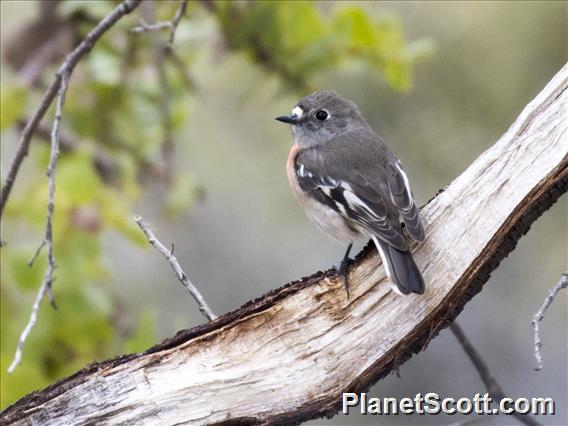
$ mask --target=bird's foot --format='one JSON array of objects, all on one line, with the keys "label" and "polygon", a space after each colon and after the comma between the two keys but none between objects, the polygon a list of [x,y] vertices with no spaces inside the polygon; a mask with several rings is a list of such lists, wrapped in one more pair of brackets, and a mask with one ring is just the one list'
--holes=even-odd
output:
[{"label": "bird's foot", "polygon": [[352,259],[348,257],[345,257],[335,268],[338,274],[340,274],[343,278],[344,282],[344,286],[347,296],[348,300],[350,295],[349,286],[349,281],[348,279],[349,267],[352,262]]}]

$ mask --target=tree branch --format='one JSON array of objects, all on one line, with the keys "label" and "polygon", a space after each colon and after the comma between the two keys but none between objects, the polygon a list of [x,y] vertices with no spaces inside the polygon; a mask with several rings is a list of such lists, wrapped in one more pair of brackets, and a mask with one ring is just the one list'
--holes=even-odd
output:
[{"label": "tree branch", "polygon": [[166,259],[176,274],[179,280],[190,293],[198,305],[201,313],[210,321],[211,321],[217,318],[197,288],[193,284],[180,266],[178,260],[173,254],[174,246],[168,251],[166,247],[157,239],[147,223],[139,216],[134,218],[134,219],[148,239],[150,244],[156,248]]},{"label": "tree branch", "polygon": [[66,73],[70,75],[81,58],[90,51],[99,38],[121,18],[125,15],[128,14],[138,6],[141,0],[124,0],[91,31],[86,37],[71,53],[67,55],[63,63],[52,82],[44,94],[42,99],[38,107],[28,123],[23,130],[15,156],[10,165],[0,196],[0,219],[18,173],[21,164],[28,153],[31,138],[41,120],[51,105],[59,90],[62,82],[62,74]]},{"label": "tree branch", "polygon": [[171,48],[173,45],[178,26],[182,18],[185,14],[187,8],[188,0],[182,0],[180,6],[171,22],[171,29],[170,36],[168,40],[168,46]]},{"label": "tree branch", "polygon": [[143,18],[138,25],[130,30],[133,34],[161,31],[169,28],[170,32],[166,48],[172,49],[177,29],[182,18],[186,12],[188,0],[182,0],[173,18],[169,21],[160,21],[152,23],[147,23]]},{"label": "tree branch", "polygon": [[[163,166],[165,171],[170,177],[174,176],[174,167],[173,163],[174,145],[170,101],[170,90],[165,66],[166,60],[167,45],[154,33],[150,33],[154,66],[160,87],[160,91],[159,112],[161,117],[162,137],[161,146]],[[146,19],[155,20],[155,2],[145,2],[142,8],[142,12]],[[176,32],[173,26],[173,21],[169,21],[172,35]]]},{"label": "tree branch", "polygon": [[2,193],[0,212],[5,204],[20,165],[27,152],[31,136],[37,127],[43,115],[53,100],[51,88],[55,88],[58,93],[56,106],[56,110],[51,133],[51,151],[47,174],[49,181],[49,186],[45,233],[44,238],[31,261],[35,259],[43,246],[47,247],[47,268],[41,285],[36,296],[28,322],[21,334],[19,339],[13,361],[8,369],[8,373],[12,373],[21,360],[25,343],[37,320],[37,315],[43,296],[47,293],[53,307],[56,307],[55,301],[52,290],[56,265],[53,247],[52,220],[55,203],[55,172],[60,149],[60,142],[59,138],[63,107],[71,73],[81,57],[90,50],[97,39],[121,17],[132,10],[137,5],[137,1],[124,1],[95,27],[80,45],[68,55],[56,74],[56,78],[44,96],[38,109],[21,135],[28,137],[20,145],[7,177]]},{"label": "tree branch", "polygon": [[357,256],[350,272],[351,298],[345,298],[342,278],[333,269],[315,274],[275,290],[209,323],[181,332],[140,354],[133,354],[93,364],[52,386],[23,398],[2,413],[1,421],[14,424],[55,423],[60,424],[157,422],[161,424],[258,423],[295,423],[318,417],[335,415],[340,405],[341,392],[361,392],[405,362],[413,353],[421,351],[427,341],[454,320],[469,300],[480,291],[492,272],[536,219],[568,189],[568,122],[564,119],[568,100],[568,66],[565,66],[524,110],[498,142],[481,155],[456,179],[421,210],[427,239],[412,246],[414,257],[425,278],[426,292],[422,295],[397,296],[391,289],[376,251],[369,245]]},{"label": "tree branch", "polygon": [[147,23],[144,19],[141,19],[138,26],[135,27],[130,30],[132,33],[137,34],[166,30],[167,29],[171,30],[171,21],[162,21],[151,24]]},{"label": "tree branch", "polygon": [[49,181],[49,187],[47,209],[45,233],[44,238],[30,262],[31,264],[44,246],[47,248],[47,269],[42,283],[34,301],[29,321],[20,336],[14,358],[8,369],[8,373],[12,374],[14,370],[20,363],[25,343],[37,320],[37,313],[44,295],[47,291],[51,304],[55,309],[56,305],[52,290],[52,286],[54,279],[54,273],[56,266],[53,247],[52,221],[55,202],[54,204],[55,192],[55,175],[57,162],[59,155],[59,139],[60,125],[62,117],[62,111],[64,103],[70,75],[66,69],[62,69],[59,73],[61,81],[56,107],[56,111],[51,134],[51,153],[47,173]]},{"label": "tree branch", "polygon": [[537,363],[536,371],[541,370],[543,366],[542,353],[542,344],[540,335],[539,324],[542,320],[549,306],[551,305],[559,291],[568,287],[568,271],[562,274],[561,278],[557,284],[549,290],[546,298],[539,310],[533,316],[532,322],[534,333],[534,352]]},{"label": "tree branch", "polygon": [[[455,321],[450,324],[449,328],[477,371],[487,390],[493,400],[501,400],[506,397],[506,395],[483,359],[479,353],[471,343],[457,322]],[[528,416],[517,413],[513,413],[513,416],[521,423],[531,426],[540,425],[535,420]]]},{"label": "tree branch", "polygon": [[[159,108],[162,124],[163,138],[161,146],[164,169],[171,177],[174,173],[174,144],[171,111],[171,95],[165,66],[167,57],[173,54],[173,44],[178,26],[182,18],[185,14],[188,0],[182,0],[172,20],[165,22],[156,22],[152,24],[147,24],[146,20],[155,21],[155,2],[147,2],[143,4],[142,13],[145,20],[141,21],[140,25],[130,30],[134,33],[151,32],[151,37],[154,63],[160,87],[160,101]],[[165,28],[170,28],[170,35],[167,43],[163,42],[154,32]],[[185,73],[181,75],[185,78]]]}]

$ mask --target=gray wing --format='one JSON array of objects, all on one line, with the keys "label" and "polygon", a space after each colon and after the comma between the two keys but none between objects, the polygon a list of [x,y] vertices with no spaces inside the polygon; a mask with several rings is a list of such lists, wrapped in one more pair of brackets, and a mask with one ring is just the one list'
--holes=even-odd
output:
[{"label": "gray wing", "polygon": [[309,196],[330,207],[347,219],[399,250],[405,251],[409,248],[402,232],[397,209],[394,205],[388,193],[388,187],[380,188],[374,187],[364,175],[344,164],[338,167],[334,162],[332,158],[311,149],[300,151],[296,159],[295,170],[299,185]]},{"label": "gray wing", "polygon": [[394,161],[389,162],[386,167],[386,174],[388,187],[392,201],[399,211],[400,216],[405,225],[408,232],[413,239],[421,241],[425,238],[422,224],[419,216],[419,212],[417,208],[410,188],[409,181],[398,159],[394,159]]}]

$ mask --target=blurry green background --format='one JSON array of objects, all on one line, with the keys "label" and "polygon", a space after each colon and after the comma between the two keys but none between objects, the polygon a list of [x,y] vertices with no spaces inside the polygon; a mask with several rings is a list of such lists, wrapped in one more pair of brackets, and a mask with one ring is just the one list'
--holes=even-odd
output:
[{"label": "blurry green background", "polygon": [[[299,98],[314,89],[334,89],[357,103],[371,124],[404,162],[420,205],[427,201],[499,138],[527,104],[567,61],[567,2],[234,2],[191,2],[178,30],[172,58],[161,50],[169,33],[129,34],[142,16],[148,21],[171,19],[179,4],[172,2],[146,3],[111,29],[74,71],[64,111],[63,136],[74,144],[72,152],[63,152],[58,165],[54,238],[58,268],[54,290],[59,309],[54,311],[45,300],[19,366],[11,377],[6,372],[46,267],[43,254],[30,269],[26,264],[42,238],[46,210],[48,145],[39,133],[34,139],[4,213],[1,238],[8,244],[1,249],[1,408],[34,389],[41,388],[95,360],[144,349],[179,330],[203,323],[203,318],[162,257],[148,245],[131,218],[138,213],[150,222],[163,243],[175,242],[175,255],[217,314],[225,313],[273,288],[336,263],[344,251],[311,225],[289,191],[284,166],[292,139],[289,130],[272,118],[289,111]],[[545,370],[535,373],[530,319],[567,265],[566,197],[544,214],[458,319],[510,397],[554,397],[557,402],[557,415],[538,420],[545,424],[567,425],[567,293],[559,295],[542,324]],[[30,116],[62,58],[116,3],[108,1],[29,2],[1,1],[1,161],[3,181],[18,141],[21,121]],[[418,392],[460,397],[486,391],[452,334],[445,330],[419,355],[400,367],[401,378],[388,376],[369,391],[373,396],[412,397]],[[339,416],[312,424],[448,424],[472,420],[453,416],[373,417]],[[160,150],[168,135],[159,107],[167,97],[174,152],[171,168]],[[513,424],[512,417],[478,418],[481,424]],[[167,90],[160,83],[158,70],[164,71]],[[49,132],[51,114],[42,122]]]}]

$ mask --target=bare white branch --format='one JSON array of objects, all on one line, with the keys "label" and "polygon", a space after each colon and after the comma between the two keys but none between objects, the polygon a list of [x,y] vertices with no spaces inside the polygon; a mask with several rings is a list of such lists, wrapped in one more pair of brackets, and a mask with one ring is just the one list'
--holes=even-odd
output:
[{"label": "bare white branch", "polygon": [[14,358],[7,371],[11,375],[15,369],[21,361],[22,356],[25,343],[37,320],[37,316],[40,305],[43,298],[47,290],[48,286],[48,281],[44,278],[39,290],[34,301],[31,312],[30,317],[26,326],[20,336],[17,346],[16,352]]},{"label": "bare white branch", "polygon": [[36,112],[24,130],[18,151],[11,165],[8,177],[2,191],[0,214],[4,206],[22,161],[26,155],[32,135],[53,100],[57,96],[55,116],[52,127],[50,139],[51,143],[50,159],[47,171],[49,186],[45,233],[42,242],[31,259],[30,264],[36,259],[44,245],[47,249],[47,267],[44,277],[33,304],[29,320],[19,338],[14,358],[8,369],[8,373],[12,373],[21,361],[24,347],[28,337],[36,323],[39,309],[42,300],[46,293],[52,306],[56,308],[55,300],[52,287],[56,265],[53,247],[53,239],[52,222],[55,203],[55,173],[60,150],[60,128],[62,117],[62,113],[70,77],[76,65],[81,58],[90,51],[97,40],[123,16],[129,13],[139,4],[141,0],[125,0],[100,22],[72,52],[68,54],[59,69],[53,82],[45,94]]},{"label": "bare white branch", "polygon": [[29,320],[19,339],[16,352],[13,361],[7,370],[11,375],[20,362],[26,341],[37,320],[37,313],[44,295],[47,292],[51,305],[56,308],[55,299],[52,290],[52,284],[54,280],[54,272],[56,267],[53,244],[52,222],[55,203],[55,175],[58,157],[59,157],[59,141],[60,125],[62,117],[62,111],[68,86],[70,71],[64,62],[58,73],[60,75],[61,81],[56,106],[56,111],[51,134],[51,153],[47,173],[49,180],[49,189],[45,233],[44,238],[32,260],[35,258],[44,245],[47,249],[47,258],[48,264],[44,278],[33,304]]},{"label": "bare white branch", "polygon": [[563,273],[558,283],[549,290],[546,298],[539,310],[534,315],[532,321],[534,332],[534,354],[537,361],[537,367],[534,369],[537,371],[541,370],[543,366],[542,351],[542,343],[540,333],[539,324],[542,320],[547,310],[554,300],[559,291],[568,287],[568,271]]},{"label": "bare white branch", "polygon": [[139,216],[134,218],[134,219],[148,239],[150,244],[158,250],[168,262],[174,271],[179,280],[190,293],[198,305],[200,311],[207,319],[211,321],[217,318],[199,291],[190,280],[181,267],[177,259],[173,254],[173,244],[171,250],[168,250],[155,236],[149,225]]},{"label": "bare white branch", "polygon": [[185,14],[187,7],[188,0],[182,0],[180,5],[172,19],[168,21],[158,21],[154,23],[148,23],[143,19],[141,19],[139,25],[130,30],[133,34],[138,34],[150,32],[158,32],[169,29],[170,33],[166,47],[166,48],[171,49],[173,45],[177,29],[182,18]]},{"label": "bare white branch", "polygon": [[[449,328],[477,371],[489,394],[492,398],[499,401],[507,396],[485,362],[481,355],[467,337],[458,323],[454,321]],[[514,413],[513,416],[521,423],[531,426],[536,426],[540,424],[533,419],[534,418],[517,413]]]},{"label": "bare white branch", "polygon": [[170,36],[168,42],[170,49],[173,45],[177,29],[178,26],[182,18],[185,14],[187,8],[188,0],[182,0],[181,4],[171,22],[171,29]]},{"label": "bare white branch", "polygon": [[157,22],[153,24],[148,24],[144,19],[140,19],[139,25],[130,29],[130,32],[137,34],[149,32],[160,31],[168,29],[171,30],[172,28],[172,21],[163,21]]}]

